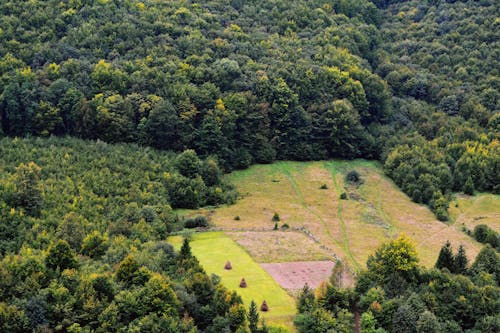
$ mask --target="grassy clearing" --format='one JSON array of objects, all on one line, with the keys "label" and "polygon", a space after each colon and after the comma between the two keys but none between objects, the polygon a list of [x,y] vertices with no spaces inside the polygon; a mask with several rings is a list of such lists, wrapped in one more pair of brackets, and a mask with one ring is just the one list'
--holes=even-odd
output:
[{"label": "grassy clearing", "polygon": [[[272,165],[256,165],[246,170],[233,173],[227,176],[237,187],[243,198],[234,205],[217,208],[212,216],[212,221],[217,227],[247,230],[252,229],[266,229],[271,231],[274,224],[271,220],[275,211],[281,216],[280,224],[286,223],[293,227],[305,227],[324,245],[328,247],[340,257],[346,258],[352,268],[356,269],[364,266],[367,258],[381,243],[403,232],[415,241],[422,264],[429,267],[434,264],[442,244],[448,239],[455,247],[462,243],[466,248],[469,257],[474,258],[481,246],[462,232],[457,224],[444,224],[438,221],[427,207],[413,203],[393,182],[384,175],[381,166],[376,162],[358,160],[354,161],[300,162],[279,162]],[[344,176],[352,169],[357,170],[365,181],[358,188],[344,185]],[[290,248],[290,257],[299,257],[301,249],[305,243],[299,241],[294,249]],[[349,193],[350,200],[339,200],[340,194],[345,191]],[[499,206],[494,203],[482,205],[491,210]],[[273,242],[268,242],[266,249],[270,252],[273,247]],[[234,220],[234,216],[240,216],[239,222]],[[325,183],[328,189],[319,189]]]},{"label": "grassy clearing", "polygon": [[450,204],[450,214],[455,225],[460,228],[464,226],[471,230],[473,230],[476,225],[481,224],[486,224],[498,232],[500,232],[500,195],[496,195],[484,193],[474,196],[458,195],[456,199]]},{"label": "grassy clearing", "polygon": [[[191,243],[192,252],[198,259],[208,274],[214,273],[221,277],[222,282],[229,290],[236,290],[243,300],[247,307],[253,299],[259,307],[263,300],[266,300],[270,307],[270,311],[266,313],[260,312],[260,316],[264,318],[268,324],[288,327],[289,330],[293,330],[292,321],[296,311],[295,302],[293,298],[275,282],[273,278],[262,268],[239,246],[224,233],[216,232],[200,233],[193,235]],[[172,237],[169,240],[178,250],[182,242],[182,237]],[[239,283],[243,276],[248,284],[248,288],[239,288]],[[231,261],[233,270],[225,270],[224,266],[227,260]]]}]

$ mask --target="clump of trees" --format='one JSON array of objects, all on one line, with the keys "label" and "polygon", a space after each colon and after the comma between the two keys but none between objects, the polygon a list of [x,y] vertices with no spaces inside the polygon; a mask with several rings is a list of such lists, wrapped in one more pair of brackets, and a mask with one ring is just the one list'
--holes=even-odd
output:
[{"label": "clump of trees", "polygon": [[327,285],[322,287],[320,292],[314,292],[306,286],[299,294],[297,303],[298,313],[295,324],[299,332],[324,332],[331,329],[340,332],[353,332],[355,314],[359,315],[361,332],[462,332],[468,330],[472,332],[492,332],[498,329],[498,304],[494,300],[500,296],[498,273],[500,258],[490,246],[483,248],[472,265],[468,267],[468,260],[464,250],[460,247],[457,254],[453,254],[449,242],[443,246],[436,267],[449,269],[425,269],[419,265],[414,244],[404,235],[383,245],[367,260],[367,269],[361,272],[353,289],[342,288],[337,285]]}]

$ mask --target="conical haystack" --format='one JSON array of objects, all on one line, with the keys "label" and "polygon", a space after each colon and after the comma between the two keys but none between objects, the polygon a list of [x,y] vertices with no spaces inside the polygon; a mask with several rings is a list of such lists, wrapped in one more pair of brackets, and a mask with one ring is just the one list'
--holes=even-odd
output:
[{"label": "conical haystack", "polygon": [[224,268],[224,269],[229,270],[233,269],[232,268],[231,262],[228,260],[225,265]]},{"label": "conical haystack", "polygon": [[239,285],[240,288],[246,288],[247,286],[247,282],[246,284],[245,278],[242,278]]},{"label": "conical haystack", "polygon": [[269,308],[265,300],[264,300],[260,308],[261,311],[265,312],[269,311]]}]

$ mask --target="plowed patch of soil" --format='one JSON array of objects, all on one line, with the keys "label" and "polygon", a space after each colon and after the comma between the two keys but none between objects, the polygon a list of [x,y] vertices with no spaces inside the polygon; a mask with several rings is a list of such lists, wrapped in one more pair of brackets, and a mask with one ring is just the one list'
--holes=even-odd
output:
[{"label": "plowed patch of soil", "polygon": [[293,290],[301,289],[306,283],[312,288],[316,288],[324,281],[328,280],[334,266],[334,262],[330,261],[309,261],[307,262],[297,262],[275,263],[260,264],[283,288]]}]

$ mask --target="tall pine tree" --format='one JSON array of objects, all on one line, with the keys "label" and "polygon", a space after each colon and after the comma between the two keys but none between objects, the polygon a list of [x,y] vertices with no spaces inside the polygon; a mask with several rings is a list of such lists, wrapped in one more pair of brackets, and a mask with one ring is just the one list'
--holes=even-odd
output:
[{"label": "tall pine tree", "polygon": [[458,251],[455,257],[454,258],[454,264],[455,268],[454,269],[454,273],[459,274],[463,274],[464,276],[467,272],[468,259],[464,248],[461,244],[458,249]]},{"label": "tall pine tree", "polygon": [[452,251],[451,244],[448,240],[442,247],[439,254],[437,261],[435,265],[435,268],[441,269],[446,268],[451,272],[453,272],[455,268],[453,252]]}]

